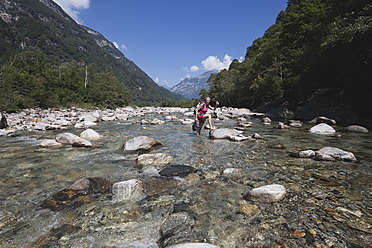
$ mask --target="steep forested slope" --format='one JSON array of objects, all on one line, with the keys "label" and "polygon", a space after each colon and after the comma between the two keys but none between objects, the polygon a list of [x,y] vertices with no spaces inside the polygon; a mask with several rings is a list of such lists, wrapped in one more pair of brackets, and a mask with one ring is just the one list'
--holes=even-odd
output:
[{"label": "steep forested slope", "polygon": [[[214,76],[210,88],[210,94],[225,105],[242,106],[254,108],[280,98],[287,102],[287,106],[295,111],[301,109],[313,99],[321,99],[314,96],[321,95],[325,98],[329,98],[328,102],[337,102],[346,106],[360,117],[372,108],[372,95],[370,90],[372,82],[372,7],[370,1],[364,0],[290,0],[287,8],[278,15],[276,23],[267,30],[262,38],[258,38],[247,50],[245,60],[240,63],[235,59],[228,70],[224,70]],[[330,108],[332,104],[320,104],[313,107],[318,109],[316,114],[326,113],[332,115]],[[338,112],[334,108],[333,112]]]}]

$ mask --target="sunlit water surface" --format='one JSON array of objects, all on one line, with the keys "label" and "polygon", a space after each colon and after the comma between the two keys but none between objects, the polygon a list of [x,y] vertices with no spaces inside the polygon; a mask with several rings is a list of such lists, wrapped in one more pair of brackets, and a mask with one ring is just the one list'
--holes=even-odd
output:
[{"label": "sunlit water surface", "polygon": [[[345,134],[342,127],[334,127],[342,137],[312,135],[307,131],[310,126],[280,130],[264,125],[258,120],[252,120],[254,125],[243,132],[247,136],[257,132],[265,139],[254,141],[250,140],[241,142],[208,139],[208,130],[204,130],[199,138],[189,127],[173,121],[160,126],[132,124],[139,117],[122,122],[102,122],[94,129],[104,137],[100,140],[92,142],[95,147],[85,148],[66,147],[47,149],[38,146],[42,140],[56,137],[57,133],[66,131],[20,132],[11,137],[0,137],[0,196],[2,220],[0,232],[0,247],[158,247],[160,225],[167,216],[175,212],[187,212],[195,219],[194,229],[198,231],[197,240],[189,240],[196,242],[206,242],[222,247],[299,247],[368,247],[372,238],[372,192],[372,134]],[[115,182],[137,178],[147,185],[148,197],[138,202],[113,202],[110,194],[99,196],[96,200],[78,207],[55,211],[41,207],[41,202],[83,177],[97,177],[108,178]],[[139,154],[122,152],[120,148],[127,139],[144,134],[163,143],[150,153],[160,152],[175,155],[172,164],[188,165],[196,168],[199,178],[195,183],[188,183],[182,178],[162,179],[154,169],[142,169],[137,166],[135,160]],[[302,150],[312,149],[316,150],[326,146],[332,146],[353,152],[358,159],[357,163],[335,162],[324,162],[297,158],[292,155]],[[288,191],[286,197],[278,203],[266,203],[254,202],[245,197],[251,188],[275,183],[284,185]],[[231,167],[244,169],[246,173],[242,178],[231,179],[220,176],[223,170]],[[259,213],[252,216],[239,212],[239,207],[246,204],[258,205]],[[217,127],[236,127],[236,120],[220,121],[213,120]],[[161,115],[146,115],[146,119],[165,117]],[[72,129],[67,131],[78,135],[82,130]]]}]

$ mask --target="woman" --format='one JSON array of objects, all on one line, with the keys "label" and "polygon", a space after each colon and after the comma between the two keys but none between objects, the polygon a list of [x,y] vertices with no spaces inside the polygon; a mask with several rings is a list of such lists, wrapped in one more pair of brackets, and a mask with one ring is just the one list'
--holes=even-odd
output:
[{"label": "woman", "polygon": [[195,121],[199,121],[199,128],[197,132],[197,135],[200,135],[201,130],[204,123],[207,118],[211,130],[216,129],[216,128],[212,126],[212,123],[211,118],[212,118],[211,114],[207,114],[208,109],[216,110],[216,109],[219,104],[218,100],[216,103],[216,105],[213,109],[210,105],[211,98],[209,97],[207,97],[205,103],[199,105],[199,106],[196,110],[196,114]]}]

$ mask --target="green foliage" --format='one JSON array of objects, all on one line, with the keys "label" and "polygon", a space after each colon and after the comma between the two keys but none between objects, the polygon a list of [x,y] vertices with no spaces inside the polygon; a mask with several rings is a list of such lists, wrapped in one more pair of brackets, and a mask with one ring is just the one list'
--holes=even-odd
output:
[{"label": "green foliage", "polygon": [[372,95],[368,87],[372,81],[372,72],[370,68],[372,55],[372,7],[370,1],[364,0],[289,0],[287,9],[279,14],[275,23],[265,33],[263,37],[256,40],[247,49],[245,60],[241,62],[234,60],[229,69],[211,76],[209,82],[210,88],[209,92],[211,96],[219,100],[222,105],[254,108],[271,101],[283,97],[291,103],[292,107],[297,106],[319,88],[337,88],[353,103],[356,108],[365,109],[372,107]]},{"label": "green foliage", "polygon": [[[75,105],[85,105],[112,108],[118,106],[127,106],[130,102],[129,91],[123,85],[119,83],[116,77],[111,72],[99,73],[95,72],[93,64],[87,67],[76,62],[65,63],[57,68],[53,68],[47,61],[46,55],[39,51],[33,52],[27,51],[18,54],[7,64],[0,69],[0,97],[2,100],[0,103],[0,110],[13,111],[26,108],[39,107],[43,108],[54,107],[63,107]],[[87,80],[87,87],[85,87],[85,76],[88,75]],[[86,75],[86,68],[88,73]]]}]

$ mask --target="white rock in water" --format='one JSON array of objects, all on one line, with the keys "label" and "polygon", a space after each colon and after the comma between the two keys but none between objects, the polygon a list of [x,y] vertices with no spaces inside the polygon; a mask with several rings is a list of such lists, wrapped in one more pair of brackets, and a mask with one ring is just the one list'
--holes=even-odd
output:
[{"label": "white rock in water", "polygon": [[53,147],[63,146],[64,145],[54,140],[46,140],[42,142],[39,145],[39,146],[44,148]]},{"label": "white rock in water", "polygon": [[159,165],[163,164],[168,164],[173,160],[173,156],[163,153],[156,153],[154,154],[143,154],[138,157],[137,160],[138,165],[145,166],[156,164]]},{"label": "white rock in water", "polygon": [[161,145],[161,143],[154,139],[146,136],[140,136],[133,138],[125,142],[124,146],[123,144],[123,149],[126,151],[146,150],[148,150],[157,145]]},{"label": "white rock in water", "polygon": [[166,247],[169,248],[217,248],[219,247],[211,244],[205,243],[182,243],[184,244],[179,244],[168,246]]},{"label": "white rock in water", "polygon": [[61,133],[56,136],[56,141],[62,144],[67,145],[72,145],[78,147],[91,147],[92,145],[90,142],[78,136],[71,133]]},{"label": "white rock in water", "polygon": [[253,139],[262,139],[264,138],[257,133],[254,133],[252,136]]},{"label": "white rock in water", "polygon": [[315,151],[311,150],[303,150],[305,151],[300,151],[299,153],[299,157],[302,158],[310,158],[314,156],[315,156]]},{"label": "white rock in water", "polygon": [[313,133],[323,135],[331,135],[335,133],[336,133],[335,129],[334,129],[330,126],[329,125],[324,123],[321,123],[309,129],[310,132]]},{"label": "white rock in water", "polygon": [[127,114],[116,114],[116,118],[121,121],[129,120],[128,119],[129,115]]},{"label": "white rock in water", "polygon": [[72,145],[74,143],[74,139],[79,138],[80,138],[80,137],[71,133],[59,133],[61,134],[57,134],[56,138],[55,138],[57,142],[58,142],[65,145]]},{"label": "white rock in water", "polygon": [[126,181],[118,182],[113,185],[112,192],[114,196],[114,198],[113,196],[114,201],[135,200],[140,200],[144,198],[145,197],[143,184],[142,181],[136,179],[132,179]]},{"label": "white rock in water", "polygon": [[241,135],[237,136],[230,136],[229,139],[233,141],[243,141],[251,139],[249,138],[251,137],[242,136],[244,135]]},{"label": "white rock in water", "polygon": [[286,191],[285,187],[281,185],[275,184],[271,184],[273,185],[268,185],[257,188],[252,189],[249,193],[249,194],[253,200],[256,200],[266,202],[276,202],[281,200],[285,197]]},{"label": "white rock in water", "polygon": [[84,131],[80,134],[80,137],[84,139],[88,139],[97,140],[101,138],[100,134],[95,131],[91,129],[88,129]]},{"label": "white rock in water", "polygon": [[151,121],[151,125],[162,125],[166,124],[166,122],[162,120],[156,119],[155,119]]},{"label": "white rock in water", "polygon": [[237,168],[226,168],[222,173],[223,176],[236,178],[240,178],[245,176],[246,174],[246,173],[243,169]]},{"label": "white rock in water", "polygon": [[356,161],[357,160],[354,155],[353,153],[345,151],[341,149],[333,147],[325,147],[317,151],[316,152],[316,157],[314,158],[321,160],[326,160],[331,161],[333,160],[329,158],[331,157],[334,161],[335,160]]},{"label": "white rock in water", "polygon": [[79,138],[74,139],[72,145],[72,146],[77,147],[92,147],[92,143],[82,138],[78,137]]},{"label": "white rock in water", "polygon": [[100,119],[102,119],[102,121],[107,121],[105,122],[114,121],[116,118],[116,116],[104,116]]},{"label": "white rock in water", "polygon": [[219,129],[211,130],[209,133],[210,138],[220,139],[224,139],[229,138],[232,136],[238,136],[239,134],[239,132],[233,129],[226,128],[223,128]]},{"label": "white rock in water", "polygon": [[83,125],[84,123],[84,127],[91,127],[99,125],[98,124],[94,122],[86,121],[84,121]]}]

